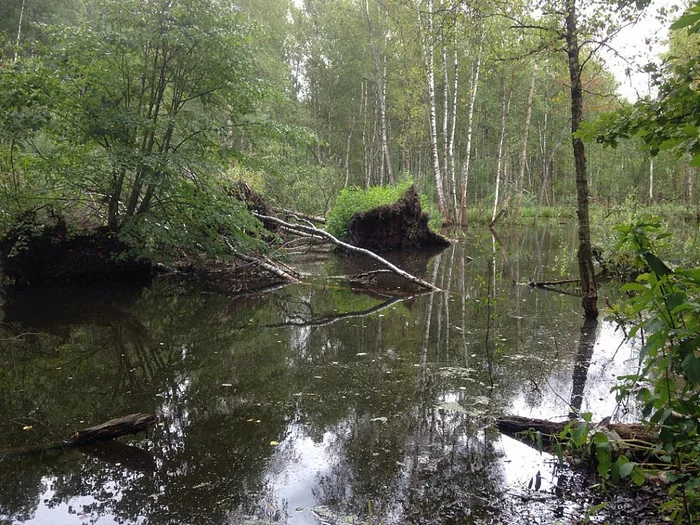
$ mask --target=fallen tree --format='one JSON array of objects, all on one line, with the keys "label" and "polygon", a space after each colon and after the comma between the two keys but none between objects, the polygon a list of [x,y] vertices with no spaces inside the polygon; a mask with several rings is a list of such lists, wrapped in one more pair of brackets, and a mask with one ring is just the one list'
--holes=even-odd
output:
[{"label": "fallen tree", "polygon": [[361,254],[371,258],[383,265],[394,273],[415,284],[432,291],[442,291],[438,287],[424,280],[410,274],[399,268],[370,250],[351,245],[338,239],[329,233],[310,224],[305,225],[299,224],[293,224],[271,216],[265,216],[254,212],[253,215],[265,222],[271,222],[277,224],[298,235],[307,236],[313,238],[321,238],[349,252],[354,253]]},{"label": "fallen tree", "polygon": [[[501,417],[496,420],[496,425],[502,433],[513,436],[520,434],[528,434],[532,432],[540,432],[545,441],[550,441],[554,438],[558,438],[561,433],[571,421],[563,421],[559,422],[511,415]],[[659,439],[658,433],[650,432],[646,426],[640,423],[610,423],[602,422],[594,427],[605,429],[619,436],[620,440],[631,441],[642,441],[648,443],[657,443]],[[583,424],[583,422],[578,422],[573,425]]]}]

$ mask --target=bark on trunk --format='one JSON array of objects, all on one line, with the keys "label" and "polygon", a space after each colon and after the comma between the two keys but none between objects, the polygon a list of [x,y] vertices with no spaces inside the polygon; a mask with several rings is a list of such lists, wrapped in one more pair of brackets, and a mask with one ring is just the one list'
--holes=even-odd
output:
[{"label": "bark on trunk", "polygon": [[579,239],[578,262],[581,282],[582,304],[586,318],[593,319],[598,317],[597,290],[592,255],[589,216],[589,197],[585,150],[583,140],[576,135],[583,118],[583,99],[579,53],[578,32],[576,14],[576,0],[568,0],[566,20],[566,45],[569,69],[572,119],[571,120],[572,142],[575,164],[577,196],[578,235]]}]

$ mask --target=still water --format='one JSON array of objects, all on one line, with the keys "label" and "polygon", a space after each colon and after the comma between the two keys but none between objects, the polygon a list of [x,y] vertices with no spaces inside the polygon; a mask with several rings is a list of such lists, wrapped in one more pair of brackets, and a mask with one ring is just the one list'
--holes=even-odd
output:
[{"label": "still water", "polygon": [[[563,474],[555,460],[497,432],[493,418],[506,414],[564,420],[574,408],[593,413],[594,421],[609,416],[622,421],[634,416],[608,393],[615,376],[635,370],[636,354],[608,321],[584,327],[577,296],[529,288],[526,281],[565,279],[575,273],[575,230],[563,226],[504,232],[497,238],[480,231],[435,256],[403,258],[404,267],[434,282],[446,292],[420,295],[404,288],[378,290],[373,282],[354,288],[338,276],[368,269],[335,256],[308,258],[295,263],[310,275],[302,283],[264,294],[233,295],[205,288],[178,277],[163,278],[140,290],[88,289],[23,291],[7,297],[0,313],[0,524],[144,524],[527,523],[531,511],[565,523],[581,518],[586,503],[558,492]],[[101,445],[62,453],[24,453],[23,447],[59,441],[78,429],[134,412],[155,413],[159,423],[148,432]],[[600,295],[615,294],[613,284]],[[532,510],[543,500],[547,509]]]}]

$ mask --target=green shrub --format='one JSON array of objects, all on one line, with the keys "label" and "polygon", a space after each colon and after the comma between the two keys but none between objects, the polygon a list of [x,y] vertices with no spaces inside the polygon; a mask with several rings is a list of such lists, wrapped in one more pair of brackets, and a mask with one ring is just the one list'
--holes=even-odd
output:
[{"label": "green shrub", "polygon": [[[347,230],[351,217],[356,213],[370,210],[380,206],[393,204],[400,199],[413,184],[412,180],[408,180],[391,187],[387,186],[383,187],[375,186],[366,189],[350,188],[342,190],[334,206],[330,211],[327,217],[326,231],[343,240],[347,235]],[[440,230],[441,220],[439,212],[435,206],[426,196],[420,195],[421,208],[429,215],[429,227],[434,230]]]}]

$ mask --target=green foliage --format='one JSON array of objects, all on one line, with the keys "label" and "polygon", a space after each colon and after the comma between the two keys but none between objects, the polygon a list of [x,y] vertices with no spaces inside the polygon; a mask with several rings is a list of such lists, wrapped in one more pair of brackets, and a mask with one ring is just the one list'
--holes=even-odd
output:
[{"label": "green foliage", "polygon": [[36,48],[35,58],[24,58],[0,68],[0,179],[0,228],[7,230],[23,211],[50,204],[72,223],[88,228],[106,224],[118,231],[139,256],[147,255],[157,260],[178,253],[224,254],[234,247],[245,250],[258,245],[259,224],[223,191],[220,181],[232,156],[238,153],[249,125],[260,137],[275,126],[256,112],[258,103],[268,94],[265,84],[255,76],[247,23],[239,10],[227,2],[183,0],[176,3],[134,0],[93,0],[74,23],[41,26],[41,39],[32,43]]},{"label": "green foliage", "polygon": [[638,255],[637,246],[632,243],[629,235],[622,239],[619,234],[628,228],[641,228],[647,231],[655,253],[664,253],[673,254],[673,263],[680,265],[694,264],[700,257],[700,239],[697,234],[698,226],[686,207],[670,203],[643,205],[631,196],[621,202],[610,207],[598,206],[592,207],[592,229],[594,238],[606,271],[609,275],[622,279],[634,278],[645,269],[645,260]]},{"label": "green foliage", "polygon": [[653,451],[668,462],[668,478],[671,483],[669,491],[670,501],[664,506],[676,523],[695,523],[700,517],[700,484],[696,481],[700,459],[700,324],[700,267],[687,270],[670,268],[653,252],[659,224],[653,220],[619,227],[621,242],[634,248],[639,258],[644,261],[650,271],[639,276],[636,281],[625,285],[622,289],[630,294],[627,302],[614,308],[613,314],[617,319],[624,318],[631,323],[629,338],[637,338],[642,342],[639,373],[619,378],[622,382],[615,389],[620,399],[634,395],[641,405],[644,421],[652,427],[660,427],[660,443]]},{"label": "green foliage", "polygon": [[156,262],[166,262],[179,257],[206,257],[211,258],[230,255],[232,251],[265,251],[266,243],[261,239],[265,231],[260,222],[250,214],[245,205],[232,197],[223,184],[215,182],[209,184],[181,181],[180,187],[176,188],[178,197],[154,209],[148,214],[138,215],[127,221],[119,231],[119,238],[131,248],[130,255]]},{"label": "green foliage", "polygon": [[[649,72],[653,74],[658,93],[654,99],[647,98],[613,112],[604,115],[584,132],[583,136],[596,139],[600,143],[616,147],[621,140],[636,136],[641,139],[651,154],[655,156],[661,151],[669,150],[678,156],[690,156],[692,166],[700,166],[700,112],[693,109],[700,107],[700,93],[697,88],[700,64],[700,55],[696,52],[683,62],[668,60],[661,70],[652,65],[648,66]],[[696,2],[671,28],[676,30],[689,26],[689,32],[697,33],[699,29],[700,2]]]},{"label": "green foliage", "polygon": [[[374,186],[367,189],[349,188],[341,192],[334,206],[330,211],[327,217],[326,231],[341,239],[347,236],[347,230],[351,217],[356,213],[370,210],[380,206],[392,204],[399,200],[412,185],[412,181],[408,180],[394,186]],[[435,207],[425,196],[421,194],[421,207],[429,216],[429,226],[434,230],[439,230],[441,223],[439,212]]]}]

